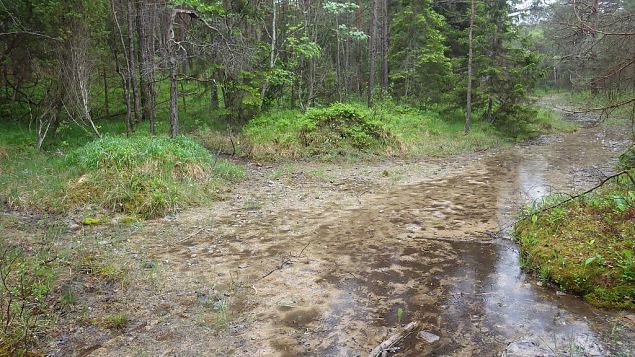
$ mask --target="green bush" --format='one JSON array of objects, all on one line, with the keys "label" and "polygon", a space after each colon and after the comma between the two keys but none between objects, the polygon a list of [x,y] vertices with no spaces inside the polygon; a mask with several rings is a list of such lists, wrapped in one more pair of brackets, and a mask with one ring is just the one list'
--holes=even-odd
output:
[{"label": "green bush", "polygon": [[[28,355],[38,343],[38,339],[48,330],[52,324],[52,311],[49,298],[56,275],[54,268],[55,259],[49,251],[49,244],[45,249],[37,247],[22,247],[10,245],[3,236],[0,240],[0,277],[3,281],[0,285],[0,321],[3,331],[0,335],[0,356],[13,356]],[[0,235],[2,235],[2,229],[0,225]]]},{"label": "green bush", "polygon": [[628,170],[635,168],[635,146],[631,146],[630,148],[626,150],[623,154],[620,155],[619,160],[619,165],[621,169]]},{"label": "green bush", "polygon": [[312,108],[306,113],[301,133],[302,140],[306,146],[310,146],[316,149],[343,146],[351,146],[357,149],[365,149],[382,146],[390,135],[383,125],[369,109],[359,104],[336,103],[326,108]]},{"label": "green bush", "polygon": [[67,157],[68,164],[78,166],[83,169],[114,168],[118,169],[131,168],[150,161],[154,161],[173,166],[177,163],[210,164],[213,160],[213,156],[203,147],[195,141],[185,136],[181,136],[174,139],[163,136],[156,137],[144,136],[137,136],[130,138],[109,136],[91,142],[71,152]]}]

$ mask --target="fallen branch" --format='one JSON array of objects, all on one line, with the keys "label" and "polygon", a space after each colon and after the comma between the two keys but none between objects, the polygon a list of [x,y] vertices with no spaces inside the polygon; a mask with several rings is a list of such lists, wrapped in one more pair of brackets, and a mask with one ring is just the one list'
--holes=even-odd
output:
[{"label": "fallen branch", "polygon": [[390,337],[386,340],[381,343],[376,347],[369,353],[368,357],[378,357],[387,354],[388,350],[411,334],[418,326],[418,322],[412,322],[404,327],[402,331]]},{"label": "fallen branch", "polygon": [[267,277],[276,271],[281,270],[288,264],[292,264],[292,258],[297,258],[301,256],[304,252],[306,248],[310,245],[311,241],[309,241],[296,256],[291,254],[287,257],[283,258],[280,265],[276,266],[276,267],[265,274],[259,279],[257,280],[259,281]]},{"label": "fallen branch", "polygon": [[620,176],[624,175],[628,176],[631,181],[635,184],[635,180],[626,169],[618,173],[606,177],[599,183],[595,186],[581,193],[575,195],[571,195],[566,199],[558,203],[541,209],[537,211],[531,212],[532,213],[523,217],[518,221],[522,221],[534,215],[539,214],[552,209],[556,208],[574,200],[584,196],[592,192],[601,187],[609,181]]},{"label": "fallen branch", "polygon": [[196,231],[192,233],[186,237],[182,239],[175,242],[174,244],[180,244],[186,241],[187,241],[204,230],[205,229],[201,228]]}]

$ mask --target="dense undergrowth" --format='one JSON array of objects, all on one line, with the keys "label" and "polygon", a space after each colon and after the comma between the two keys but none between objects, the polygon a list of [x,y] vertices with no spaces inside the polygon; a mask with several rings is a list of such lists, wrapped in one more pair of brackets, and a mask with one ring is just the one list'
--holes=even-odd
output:
[{"label": "dense undergrowth", "polygon": [[223,160],[218,160],[202,146],[190,138],[182,137],[171,139],[166,137],[134,136],[130,138],[107,136],[73,149],[51,153],[37,152],[30,148],[2,145],[6,154],[0,158],[3,173],[0,177],[0,197],[9,208],[25,208],[60,213],[95,206],[144,218],[158,217],[182,208],[201,204],[218,196],[218,192],[228,183],[242,177],[244,171],[236,165]]},{"label": "dense undergrowth", "polygon": [[326,107],[313,108],[304,113],[299,110],[271,110],[260,115],[249,122],[240,132],[228,137],[211,130],[200,131],[195,134],[202,143],[208,147],[230,153],[236,153],[255,159],[313,158],[330,159],[345,157],[360,158],[394,156],[405,157],[442,156],[496,147],[518,140],[524,140],[543,133],[574,130],[574,125],[559,119],[552,111],[535,109],[529,121],[523,123],[522,128],[515,128],[513,133],[481,120],[475,123],[469,135],[463,133],[463,116],[460,111],[422,110],[409,106],[386,102],[371,109],[360,103],[336,103]]},{"label": "dense undergrowth", "polygon": [[556,284],[561,290],[583,296],[587,301],[596,306],[628,309],[635,310],[635,183],[633,179],[635,175],[635,148],[632,148],[620,157],[621,169],[627,172],[588,194],[561,205],[557,204],[564,199],[560,196],[550,196],[527,210],[527,217],[516,225],[515,230],[521,249],[522,264],[529,270],[538,273],[542,280]]}]

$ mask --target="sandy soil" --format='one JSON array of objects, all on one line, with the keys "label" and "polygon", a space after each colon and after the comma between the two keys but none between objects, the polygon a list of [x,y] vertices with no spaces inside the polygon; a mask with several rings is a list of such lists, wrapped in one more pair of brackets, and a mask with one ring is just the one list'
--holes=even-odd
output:
[{"label": "sandy soil", "polygon": [[[47,348],[51,356],[235,356],[363,356],[404,324],[416,320],[420,329],[406,338],[395,353],[402,356],[441,355],[606,355],[610,353],[635,354],[635,317],[630,313],[598,310],[571,296],[561,295],[524,275],[518,266],[518,253],[507,232],[520,206],[551,192],[580,190],[611,172],[617,153],[625,147],[627,132],[618,126],[584,128],[575,133],[548,137],[508,148],[441,159],[354,164],[293,163],[270,165],[248,164],[249,178],[226,195],[225,201],[142,224],[111,224],[68,231],[73,240],[87,244],[130,269],[125,282],[103,282],[85,287],[85,280],[77,279],[78,307],[64,313]],[[125,313],[129,323],[122,329],[112,331],[95,322],[103,315]],[[419,330],[439,336],[439,341],[428,342]]]}]

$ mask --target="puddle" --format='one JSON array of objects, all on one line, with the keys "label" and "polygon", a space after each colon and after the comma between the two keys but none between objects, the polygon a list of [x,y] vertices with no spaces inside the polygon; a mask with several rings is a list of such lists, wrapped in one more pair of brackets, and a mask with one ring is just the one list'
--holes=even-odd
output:
[{"label": "puddle", "polygon": [[[341,169],[342,174],[333,171],[333,181],[296,182],[287,186],[252,183],[238,197],[205,210],[200,209],[169,223],[151,222],[134,234],[125,248],[135,255],[160,262],[160,284],[127,290],[122,298],[134,321],[163,319],[137,331],[130,330],[90,353],[94,356],[137,355],[141,351],[149,355],[173,355],[302,356],[363,356],[403,325],[416,320],[423,331],[439,336],[438,340],[411,335],[401,343],[397,356],[447,355],[458,356],[528,355],[583,356],[635,353],[634,314],[598,310],[572,296],[558,296],[553,290],[536,285],[536,278],[525,275],[519,267],[517,246],[510,240],[508,229],[520,207],[552,192],[570,192],[585,189],[612,171],[615,156],[625,147],[628,132],[617,127],[586,129],[497,152],[467,155],[434,163],[393,164],[409,176],[402,184],[384,184],[381,167]],[[216,330],[199,317],[211,314],[195,301],[195,291],[207,291],[212,287],[230,293],[227,328]],[[53,348],[52,356],[74,355],[74,351],[81,350],[90,336],[79,331]],[[171,310],[158,313],[154,307],[169,303]],[[252,208],[245,210],[244,200],[259,202]]]},{"label": "puddle", "polygon": [[402,345],[400,356],[419,356],[423,354],[448,355],[483,355],[502,354],[507,347],[507,355],[539,354],[554,355],[606,355],[610,352],[632,352],[633,345],[611,345],[608,335],[615,314],[593,308],[576,297],[556,295],[555,291],[538,286],[534,278],[526,276],[519,267],[519,253],[507,230],[497,239],[492,232],[511,225],[519,208],[550,193],[577,191],[597,181],[602,173],[611,173],[615,147],[606,147],[602,136],[590,130],[541,146],[522,147],[487,158],[474,170],[440,180],[400,187],[384,195],[379,195],[360,208],[351,211],[337,222],[322,225],[313,238],[329,246],[321,255],[338,267],[322,278],[341,294],[331,306],[331,321],[339,323],[321,334],[327,339],[339,338],[341,345],[327,349],[327,355],[353,355],[360,350],[354,343],[346,344],[340,340],[354,335],[341,324],[345,314],[356,316],[380,331],[390,331],[395,327],[415,320],[441,337],[438,342],[430,343],[411,335]]}]

